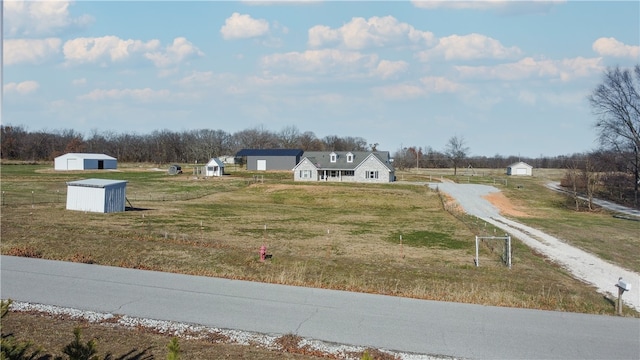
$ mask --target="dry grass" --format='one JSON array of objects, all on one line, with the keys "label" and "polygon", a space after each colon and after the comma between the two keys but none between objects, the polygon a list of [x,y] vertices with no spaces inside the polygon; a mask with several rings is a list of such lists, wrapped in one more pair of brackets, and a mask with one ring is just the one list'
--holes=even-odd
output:
[{"label": "dry grass", "polygon": [[[394,184],[382,185],[360,184],[312,184],[291,182],[281,173],[265,173],[263,182],[254,183],[247,172],[219,179],[198,179],[190,175],[170,176],[158,171],[125,168],[118,172],[83,174],[87,177],[109,177],[129,180],[128,194],[136,193],[138,200],[132,201],[138,210],[112,214],[85,213],[65,210],[62,202],[2,206],[2,254],[10,254],[26,249],[44,258],[88,262],[99,264],[268,282],[479,304],[605,314],[613,314],[614,307],[591,287],[574,279],[564,270],[548,262],[517,241],[513,246],[513,267],[510,271],[500,263],[501,248],[487,245],[481,250],[480,269],[473,266],[474,234],[492,231],[474,218],[445,211],[442,198],[424,186]],[[51,179],[42,166],[3,171],[3,187],[17,193],[32,191],[24,185],[26,179],[40,191],[56,188],[58,182],[76,178],[77,174],[53,174]],[[264,263],[259,261],[258,250],[264,243],[273,257]],[[513,206],[528,214],[532,211],[517,197]],[[177,194],[178,200],[166,200],[165,193]],[[189,192],[198,196],[180,197],[181,192]]]}]

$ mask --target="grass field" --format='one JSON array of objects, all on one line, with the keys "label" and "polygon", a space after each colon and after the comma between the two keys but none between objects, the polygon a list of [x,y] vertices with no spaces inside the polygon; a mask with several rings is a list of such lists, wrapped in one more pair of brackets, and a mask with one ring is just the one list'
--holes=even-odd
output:
[{"label": "grass field", "polygon": [[[238,170],[222,178],[195,178],[185,166],[185,174],[172,176],[149,165],[121,165],[118,171],[84,172],[54,172],[49,165],[1,165],[2,176],[1,253],[164,271],[429,299],[490,305],[614,315],[614,305],[592,287],[572,278],[568,272],[535,253],[518,241],[513,244],[513,268],[508,270],[501,262],[501,248],[485,246],[481,249],[479,269],[474,266],[474,235],[493,234],[494,229],[455,210],[446,198],[422,185],[386,184],[295,183],[287,172],[252,173]],[[517,211],[516,220],[539,228],[634,271],[640,271],[639,222],[616,219],[606,212],[575,212],[570,209],[565,198],[544,188],[544,182],[561,178],[562,171],[546,171],[528,179],[507,179],[501,170],[477,170],[473,175],[453,177],[450,170],[421,170],[398,172],[398,179],[408,181],[435,181],[444,177],[460,182],[483,182],[500,188]],[[65,210],[66,182],[90,177],[128,180],[127,197],[136,210],[112,214],[85,213]],[[259,247],[264,244],[273,258],[264,262],[259,261]],[[627,316],[639,316],[629,309]]]}]

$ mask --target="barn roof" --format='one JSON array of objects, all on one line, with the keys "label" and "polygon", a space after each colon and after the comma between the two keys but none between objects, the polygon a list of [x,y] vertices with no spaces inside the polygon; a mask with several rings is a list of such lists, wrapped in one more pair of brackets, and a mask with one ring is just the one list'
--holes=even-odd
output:
[{"label": "barn roof", "polygon": [[110,156],[105,154],[93,153],[69,153],[62,155],[55,158],[72,157],[84,159],[88,159],[107,160],[116,160],[116,158]]},{"label": "barn roof", "polygon": [[90,179],[80,180],[67,182],[68,187],[69,186],[89,187],[96,188],[103,188],[129,182],[125,180],[121,180],[101,179],[92,178]]},{"label": "barn roof", "polygon": [[299,149],[243,149],[236,153],[236,157],[253,156],[300,156],[303,154],[303,150]]}]

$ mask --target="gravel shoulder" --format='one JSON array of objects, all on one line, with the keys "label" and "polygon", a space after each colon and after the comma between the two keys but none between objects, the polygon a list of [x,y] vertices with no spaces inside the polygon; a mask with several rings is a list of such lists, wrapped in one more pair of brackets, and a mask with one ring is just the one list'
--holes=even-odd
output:
[{"label": "gravel shoulder", "polygon": [[620,277],[631,285],[631,290],[624,293],[623,300],[626,305],[640,312],[640,274],[625,269],[601,259],[596,256],[585,251],[569,245],[560,239],[528,226],[514,221],[504,217],[498,208],[486,199],[487,195],[501,191],[495,187],[487,185],[444,183],[430,183],[429,187],[443,192],[454,198],[463,209],[469,214],[477,217],[503,230],[517,238],[536,251],[565,268],[577,278],[595,286],[600,293],[607,295],[614,294],[617,298],[617,289],[615,285]]}]

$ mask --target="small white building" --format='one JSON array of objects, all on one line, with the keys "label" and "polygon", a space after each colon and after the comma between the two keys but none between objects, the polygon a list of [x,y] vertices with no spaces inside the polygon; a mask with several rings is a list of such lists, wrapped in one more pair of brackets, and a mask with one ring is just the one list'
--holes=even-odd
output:
[{"label": "small white building", "polygon": [[218,158],[211,158],[211,160],[206,164],[205,169],[205,173],[204,175],[208,177],[211,176],[223,176],[224,174],[224,165],[223,161]]},{"label": "small white building", "polygon": [[54,159],[54,170],[84,170],[107,169],[117,169],[117,159],[113,157],[104,154],[88,153],[68,153],[63,155],[59,156]]},{"label": "small white building", "polygon": [[507,175],[524,176],[532,176],[532,171],[533,167],[530,165],[526,163],[522,162],[519,162],[512,164],[507,167],[506,172]]},{"label": "small white building", "polygon": [[67,182],[67,197],[66,210],[72,210],[103,213],[120,212],[125,211],[126,195],[126,187],[127,181],[123,180],[93,179],[82,180]]}]

